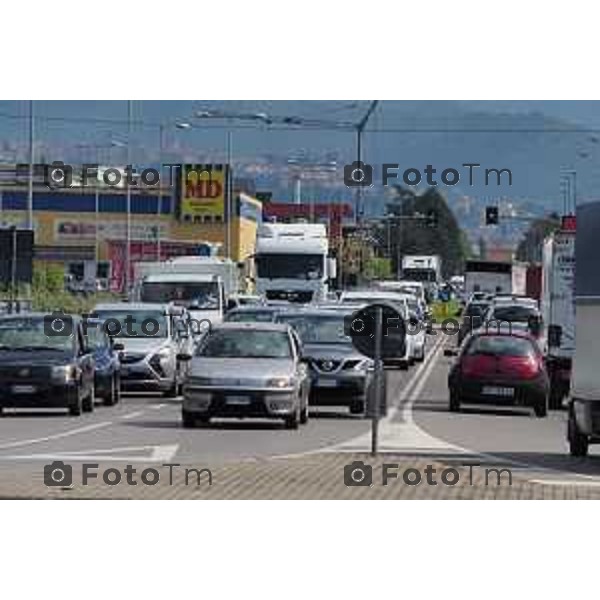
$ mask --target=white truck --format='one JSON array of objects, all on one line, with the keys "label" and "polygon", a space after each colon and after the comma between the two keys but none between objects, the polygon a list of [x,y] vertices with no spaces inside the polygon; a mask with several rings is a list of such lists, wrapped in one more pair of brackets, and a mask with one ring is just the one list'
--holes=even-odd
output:
[{"label": "white truck", "polygon": [[265,223],[258,227],[257,234],[255,259],[256,273],[256,291],[268,300],[285,300],[298,302],[325,301],[328,295],[330,281],[336,277],[336,266],[335,259],[329,257],[329,244],[326,227],[322,224],[296,223]]},{"label": "white truck", "polygon": [[597,365],[600,354],[600,271],[598,267],[598,246],[600,238],[600,202],[591,202],[577,206],[577,218],[575,292],[575,304],[576,344],[573,362],[572,377],[570,392],[567,437],[571,456],[584,456],[588,454],[589,443],[600,443],[600,370]]},{"label": "white truck", "polygon": [[206,319],[213,323],[222,322],[228,300],[238,292],[239,282],[238,265],[231,260],[215,257],[186,256],[174,258],[164,262],[140,262],[135,265],[134,299],[141,302],[166,303],[171,302],[185,307],[192,318],[199,321]]},{"label": "white truck", "polygon": [[560,408],[564,397],[568,396],[571,374],[572,361],[575,350],[575,308],[574,297],[575,275],[575,230],[567,230],[563,229],[552,234],[544,241],[542,259],[542,288],[540,302],[543,326],[542,341],[551,383],[550,408]]},{"label": "white truck", "polygon": [[437,255],[405,255],[402,259],[402,279],[416,281],[431,283],[439,283],[441,280],[441,258]]},{"label": "white truck", "polygon": [[512,263],[508,262],[482,261],[467,261],[465,268],[465,296],[468,300],[476,292],[483,292],[491,295],[498,294],[513,294],[513,286]]}]

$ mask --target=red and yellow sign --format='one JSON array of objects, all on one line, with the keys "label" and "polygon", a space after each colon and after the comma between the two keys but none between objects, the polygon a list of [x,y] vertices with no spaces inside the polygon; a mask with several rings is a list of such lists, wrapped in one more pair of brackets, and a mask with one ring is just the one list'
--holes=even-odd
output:
[{"label": "red and yellow sign", "polygon": [[225,199],[227,180],[227,165],[184,165],[182,171],[182,178],[180,190],[180,216],[182,220],[192,220],[196,217],[219,217],[224,220],[225,206]]}]

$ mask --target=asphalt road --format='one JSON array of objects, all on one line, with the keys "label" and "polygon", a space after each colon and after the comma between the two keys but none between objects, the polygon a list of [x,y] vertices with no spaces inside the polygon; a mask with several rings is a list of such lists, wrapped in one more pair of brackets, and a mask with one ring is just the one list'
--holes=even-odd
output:
[{"label": "asphalt road", "polygon": [[[296,431],[285,430],[280,422],[260,421],[216,421],[206,428],[185,429],[181,426],[179,401],[150,395],[125,395],[120,404],[114,407],[97,406],[93,413],[75,419],[61,412],[7,411],[0,419],[0,467],[6,470],[36,469],[53,460],[76,461],[151,463],[175,462],[188,465],[215,466],[232,461],[255,460],[324,451],[361,451],[370,449],[370,422],[347,413],[346,409],[312,409],[310,422]],[[469,407],[456,414],[448,412],[446,377],[450,359],[443,356],[443,346],[448,340],[439,333],[428,341],[429,352],[425,362],[406,371],[387,370],[389,413],[380,426],[380,447],[382,451],[406,456],[425,455],[449,461],[492,463],[523,471],[533,480],[560,484],[575,481],[584,485],[600,485],[600,448],[591,447],[591,456],[586,459],[573,459],[568,454],[565,439],[565,411],[551,411],[546,419],[535,418],[529,410]]]}]

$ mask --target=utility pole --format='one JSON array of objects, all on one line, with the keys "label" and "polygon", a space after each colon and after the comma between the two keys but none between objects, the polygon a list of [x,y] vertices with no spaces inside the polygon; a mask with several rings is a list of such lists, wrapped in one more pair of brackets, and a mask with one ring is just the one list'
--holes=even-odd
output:
[{"label": "utility pole", "polygon": [[29,166],[28,189],[27,212],[27,228],[33,230],[34,225],[33,220],[33,187],[34,165],[34,101],[30,99],[29,104]]},{"label": "utility pole", "polygon": [[[131,250],[131,185],[126,181],[126,237],[125,260],[124,285],[124,292],[128,295],[130,287]],[[131,162],[131,144],[132,122],[132,100],[127,100],[127,124],[126,169]]]},{"label": "utility pole", "polygon": [[[358,123],[356,127],[357,139],[357,162],[362,162],[362,135],[371,116],[375,110],[379,102],[378,100],[371,101],[367,110],[362,119]],[[356,188],[356,198],[355,221],[357,224],[362,216],[362,186],[358,185]]]},{"label": "utility pole", "polygon": [[227,218],[226,225],[226,240],[227,258],[232,259],[232,229],[233,207],[233,190],[232,167],[232,134],[231,130],[227,130],[226,147],[226,158],[227,162],[226,171],[226,187],[227,191],[226,200],[227,204],[226,209]]}]

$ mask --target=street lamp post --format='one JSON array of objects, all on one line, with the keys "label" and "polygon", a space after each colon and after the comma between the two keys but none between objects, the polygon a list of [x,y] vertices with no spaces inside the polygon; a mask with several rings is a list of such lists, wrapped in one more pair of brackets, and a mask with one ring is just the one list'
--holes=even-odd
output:
[{"label": "street lamp post", "polygon": [[[126,181],[126,239],[125,258],[124,287],[124,292],[128,295],[130,287],[131,250],[131,185]],[[131,162],[131,146],[132,124],[132,100],[127,100],[127,125],[126,168]]]},{"label": "street lamp post", "polygon": [[27,227],[32,230],[34,229],[33,216],[33,182],[35,153],[34,150],[34,101],[30,99],[29,104],[29,164],[28,189],[27,212]]},{"label": "street lamp post", "polygon": [[226,140],[226,159],[227,163],[226,172],[226,188],[227,192],[226,199],[227,202],[226,211],[227,220],[226,225],[226,240],[227,258],[231,260],[232,254],[232,226],[233,212],[234,208],[233,195],[232,164],[232,134],[231,130],[228,130]]}]

